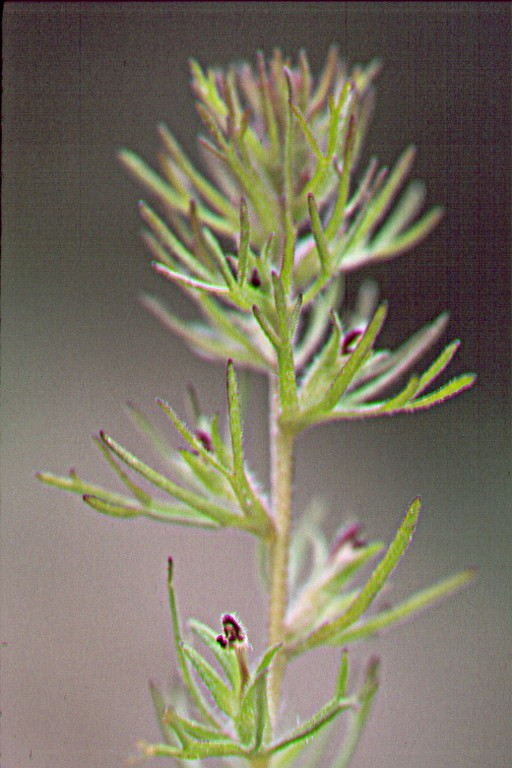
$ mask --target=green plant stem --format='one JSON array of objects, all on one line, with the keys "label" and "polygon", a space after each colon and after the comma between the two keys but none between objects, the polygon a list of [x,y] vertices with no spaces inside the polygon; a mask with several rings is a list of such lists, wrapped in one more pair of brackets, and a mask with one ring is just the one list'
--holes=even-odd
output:
[{"label": "green plant stem", "polygon": [[[271,566],[268,627],[268,643],[270,647],[284,640],[284,623],[288,600],[288,584],[290,529],[292,505],[293,445],[294,434],[280,422],[281,408],[279,381],[277,375],[273,374],[270,378],[270,427],[271,491],[272,509],[275,527],[274,538],[271,547]],[[274,722],[279,709],[280,696],[286,661],[284,654],[278,654],[272,667],[269,682],[269,702],[271,715]]]}]

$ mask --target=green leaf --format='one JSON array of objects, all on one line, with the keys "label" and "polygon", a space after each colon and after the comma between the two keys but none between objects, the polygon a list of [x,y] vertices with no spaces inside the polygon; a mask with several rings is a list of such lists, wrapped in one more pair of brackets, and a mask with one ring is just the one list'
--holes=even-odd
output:
[{"label": "green leaf", "polygon": [[375,696],[378,690],[379,683],[378,678],[378,672],[379,664],[378,660],[374,659],[369,664],[364,683],[362,688],[358,696],[359,707],[353,716],[351,727],[345,739],[344,745],[341,752],[331,765],[331,768],[348,768],[358,745],[369,717]]},{"label": "green leaf", "polygon": [[465,374],[453,379],[445,385],[425,396],[417,399],[403,408],[404,412],[409,412],[431,407],[435,405],[443,402],[469,388],[473,385],[476,379],[476,375],[472,374]]},{"label": "green leaf", "polygon": [[149,687],[157,719],[162,736],[168,744],[173,744],[173,732],[163,720],[164,714],[166,710],[166,703],[162,694],[158,687],[154,683],[150,682]]},{"label": "green leaf", "polygon": [[343,699],[346,693],[348,678],[349,671],[348,654],[346,651],[343,651],[340,662],[340,665],[338,673],[335,696],[339,700]]},{"label": "green leaf", "polygon": [[395,396],[386,401],[379,409],[382,413],[389,413],[398,410],[410,402],[415,396],[419,389],[420,382],[417,376],[413,376],[402,390]]},{"label": "green leaf", "polygon": [[433,208],[425,214],[409,228],[395,237],[387,244],[375,248],[373,243],[370,243],[369,248],[372,259],[382,260],[391,258],[413,248],[428,236],[439,223],[444,213],[443,208],[438,206]]},{"label": "green leaf", "polygon": [[449,364],[460,346],[460,340],[455,340],[448,345],[434,362],[422,375],[419,380],[418,394],[424,391],[445,369]]},{"label": "green leaf", "polygon": [[240,288],[242,288],[247,278],[249,262],[250,234],[250,227],[248,209],[246,199],[242,195],[240,202],[240,239],[238,253],[238,279]]},{"label": "green leaf", "polygon": [[112,455],[108,449],[98,438],[94,438],[95,443],[102,453],[106,461],[114,470],[116,474],[142,505],[147,505],[151,503],[151,495],[134,482],[124,471],[114,459]]},{"label": "green leaf", "polygon": [[333,408],[341,398],[347,389],[360,368],[366,360],[383,325],[387,314],[387,304],[383,303],[377,310],[374,316],[363,334],[359,340],[354,350],[333,383],[330,391],[324,403],[324,407]]},{"label": "green leaf", "polygon": [[253,304],[252,310],[255,318],[259,326],[270,343],[277,352],[280,348],[281,344],[281,340],[271,324],[265,316],[259,306]]},{"label": "green leaf", "polygon": [[241,757],[246,756],[245,750],[232,740],[226,739],[223,741],[192,742],[186,749],[165,744],[148,744],[147,742],[139,741],[138,746],[144,757],[170,757],[182,760],[194,760],[212,757],[227,757],[236,756]]},{"label": "green leaf", "polygon": [[156,429],[152,423],[139,408],[132,403],[126,403],[125,407],[132,421],[140,432],[145,435],[156,452],[165,459],[169,459],[173,453],[170,446],[165,440],[158,429]]},{"label": "green leaf", "polygon": [[[191,485],[195,483],[198,489],[202,491],[206,491],[209,496],[213,498],[221,499],[226,505],[230,506],[236,501],[231,486],[224,476],[206,462],[202,457],[195,454],[184,448],[180,453],[181,462],[175,462],[177,472]],[[192,477],[186,477],[189,473]],[[191,472],[187,473],[187,468]]]},{"label": "green leaf", "polygon": [[326,389],[336,374],[335,367],[338,361],[341,342],[341,328],[338,316],[335,312],[331,312],[332,329],[329,338],[315,358],[308,367],[301,383],[299,392],[302,408],[312,407],[325,396]]},{"label": "green leaf", "polygon": [[280,345],[277,350],[278,358],[280,393],[282,409],[284,414],[292,414],[296,409],[298,404],[297,387],[293,355],[293,351],[288,324],[289,320],[285,292],[283,284],[277,273],[272,272],[273,285],[275,302],[279,325]]},{"label": "green leaf", "polygon": [[207,450],[202,442],[187,426],[177,415],[172,407],[164,399],[157,398],[156,402],[161,407],[172,422],[176,429],[189,444],[193,450],[197,452],[206,463],[222,474],[228,475],[228,469],[218,462],[213,453]]},{"label": "green leaf", "polygon": [[332,261],[332,257],[329,251],[328,241],[322,225],[315,199],[312,193],[308,193],[308,206],[312,231],[321,267],[322,273],[328,275],[330,272]]},{"label": "green leaf", "polygon": [[[160,217],[147,205],[142,202],[139,205],[139,212],[143,220],[155,235],[157,239],[171,255],[175,256],[188,271],[199,280],[208,281],[212,280],[212,273],[198,261],[194,254],[187,249],[175,236]],[[169,269],[173,266],[171,261],[171,266],[168,264],[164,265]]]},{"label": "green leaf", "polygon": [[114,504],[97,497],[86,494],[84,494],[83,499],[88,505],[97,511],[113,517],[124,518],[130,518],[139,516],[144,514],[144,510],[139,507],[126,505]]},{"label": "green leaf", "polygon": [[339,183],[335,206],[325,231],[326,238],[330,240],[336,237],[342,225],[348,198],[350,182],[356,139],[356,119],[354,114],[351,114],[348,120],[345,144],[343,155],[343,165],[339,174]]},{"label": "green leaf", "polygon": [[174,587],[174,566],[173,559],[169,556],[168,563],[168,575],[167,582],[170,612],[172,621],[174,642],[178,663],[184,684],[189,692],[192,699],[199,710],[210,724],[219,729],[216,717],[209,705],[202,695],[189,669],[184,649],[184,644],[182,639],[181,624],[176,599]]},{"label": "green leaf", "polygon": [[207,661],[194,648],[183,643],[182,645],[185,656],[195,669],[219,709],[230,717],[234,717],[236,713],[236,705],[234,700],[233,693],[219,675]]},{"label": "green leaf", "polygon": [[154,271],[172,282],[185,287],[206,292],[206,293],[221,296],[227,296],[230,290],[225,286],[199,280],[192,278],[184,274],[168,268],[166,265],[158,262],[153,262],[152,265]]},{"label": "green leaf", "polygon": [[234,650],[230,648],[223,648],[217,641],[217,635],[211,628],[196,619],[192,619],[188,622],[193,632],[212,653],[223,670],[233,690],[238,692],[240,685],[240,676],[239,667]]},{"label": "green leaf", "polygon": [[377,311],[348,359],[339,372],[320,404],[304,411],[294,422],[299,426],[307,426],[319,420],[336,406],[361,367],[368,358],[376,338],[385,320],[388,305],[382,304]]},{"label": "green leaf", "polygon": [[416,152],[414,147],[410,146],[401,155],[381,190],[371,202],[361,223],[354,235],[353,239],[349,246],[350,251],[360,243],[364,242],[387,212],[393,200],[411,169]]},{"label": "green leaf", "polygon": [[70,470],[69,476],[62,476],[49,472],[40,472],[36,473],[36,478],[47,485],[78,494],[92,496],[101,498],[115,505],[125,505],[129,506],[133,504],[133,499],[127,496],[120,494],[111,492],[98,485],[85,482],[79,477],[75,470]]},{"label": "green leaf", "polygon": [[173,729],[182,744],[183,748],[187,749],[193,746],[193,742],[221,742],[225,744],[228,738],[226,734],[214,728],[209,727],[192,719],[184,717],[172,708],[166,708],[163,717],[163,722]]},{"label": "green leaf", "polygon": [[273,661],[275,656],[282,648],[282,643],[278,643],[268,648],[265,652],[258,664],[254,673],[256,677],[265,672],[271,667]]},{"label": "green leaf", "polygon": [[304,115],[298,106],[292,103],[291,106],[292,111],[298,122],[308,143],[318,160],[323,163],[324,159],[324,156],[316,140]]},{"label": "green leaf", "polygon": [[267,694],[267,668],[264,671],[253,677],[245,692],[235,724],[241,742],[252,752],[257,752],[270,737],[271,731],[271,726]]},{"label": "green leaf", "polygon": [[380,362],[371,366],[368,376],[368,383],[363,382],[347,397],[351,402],[358,402],[367,401],[377,396],[401,376],[435,343],[447,326],[448,318],[447,313],[441,313],[434,321],[425,325],[417,331],[399,347]]},{"label": "green leaf", "polygon": [[210,500],[178,485],[165,476],[147,465],[106,434],[101,431],[100,436],[109,449],[113,451],[122,461],[163,491],[183,502],[221,525],[240,527],[248,527],[243,518],[214,503]]},{"label": "green leaf", "polygon": [[345,613],[336,619],[323,624],[300,641],[294,649],[294,655],[319,645],[329,643],[333,637],[338,636],[356,622],[370,606],[387,581],[403,555],[414,533],[420,509],[420,499],[416,498],[411,504],[398,531],[383,558],[377,566],[364,586],[349,606]]},{"label": "green leaf", "polygon": [[233,458],[233,467],[235,475],[238,479],[245,478],[244,469],[243,440],[240,403],[235,371],[232,360],[229,360],[227,366],[227,382],[228,406],[230,430]]},{"label": "green leaf", "polygon": [[195,168],[189,159],[182,150],[175,138],[165,124],[161,123],[158,127],[158,133],[164,147],[180,169],[198,190],[207,202],[219,212],[227,218],[232,220],[233,212],[232,204]]},{"label": "green leaf", "polygon": [[330,645],[342,645],[367,639],[378,632],[412,617],[454,593],[468,584],[476,575],[476,569],[467,569],[451,577],[444,579],[433,585],[416,593],[411,597],[391,608],[381,612],[353,627],[343,631],[330,641]]},{"label": "green leaf", "polygon": [[318,711],[310,718],[296,728],[291,734],[271,745],[268,750],[268,754],[272,754],[313,736],[342,712],[354,707],[354,699],[338,699],[334,698]]}]

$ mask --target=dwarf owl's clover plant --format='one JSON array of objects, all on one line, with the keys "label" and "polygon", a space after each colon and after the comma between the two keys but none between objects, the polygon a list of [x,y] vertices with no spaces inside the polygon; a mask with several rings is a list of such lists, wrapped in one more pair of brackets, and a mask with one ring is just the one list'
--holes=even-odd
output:
[{"label": "dwarf owl's clover plant", "polygon": [[[197,304],[202,320],[184,322],[155,298],[143,299],[148,309],[201,356],[226,366],[227,429],[202,411],[193,395],[195,421],[188,426],[165,400],[156,400],[189,448],[173,453],[146,416],[132,408],[134,421],[175,469],[170,478],[101,431],[96,443],[126,489],[122,494],[82,480],[74,470],[66,478],[41,472],[44,482],[80,494],[88,505],[105,514],[125,518],[144,516],[165,522],[207,528],[234,527],[257,538],[268,603],[268,644],[260,660],[251,657],[245,629],[238,617],[227,613],[213,629],[194,619],[188,625],[199,646],[184,637],[173,586],[173,561],[169,559],[169,599],[181,681],[169,700],[153,686],[152,694],[162,733],[162,743],[140,745],[143,755],[192,760],[237,757],[259,767],[285,768],[292,760],[307,761],[309,739],[343,716],[350,724],[333,768],[348,766],[378,687],[377,662],[372,659],[358,691],[349,677],[349,646],[410,617],[471,580],[471,568],[442,581],[393,606],[371,611],[372,605],[405,552],[417,524],[421,500],[413,499],[390,546],[363,540],[358,524],[347,527],[330,544],[323,535],[314,510],[296,510],[302,516],[292,522],[294,443],[300,432],[317,424],[422,411],[442,402],[473,385],[474,375],[461,375],[432,390],[431,386],[449,364],[460,343],[454,340],[422,373],[409,373],[445,330],[447,315],[440,315],[395,350],[378,349],[378,337],[386,319],[387,303],[377,305],[374,284],[363,284],[356,308],[343,306],[343,286],[348,272],[398,256],[421,241],[440,220],[440,208],[420,214],[425,191],[417,181],[404,186],[414,161],[414,147],[407,148],[391,169],[381,168],[374,158],[356,179],[355,174],[373,108],[376,62],[346,71],[333,48],[318,81],[313,78],[304,52],[294,68],[276,51],[268,63],[261,54],[254,69],[246,64],[206,72],[192,61],[192,86],[207,135],[199,139],[210,175],[202,176],[165,125],[160,126],[159,174],[128,149],[119,152],[122,164],[143,187],[152,203],[140,203],[145,240],[151,252],[155,271],[181,288]],[[342,647],[331,699],[313,716],[290,731],[282,730],[280,704],[283,676],[290,661],[318,646]],[[270,488],[267,495],[255,481],[246,462],[237,369],[245,367],[266,375],[269,383]]]}]

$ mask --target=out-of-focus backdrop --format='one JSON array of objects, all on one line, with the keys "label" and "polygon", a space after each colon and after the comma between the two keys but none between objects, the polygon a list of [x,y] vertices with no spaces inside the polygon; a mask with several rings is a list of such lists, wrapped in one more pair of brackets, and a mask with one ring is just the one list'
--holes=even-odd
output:
[{"label": "out-of-focus backdrop", "polygon": [[[224,410],[223,367],[205,365],[171,337],[136,302],[142,290],[167,296],[179,314],[192,311],[172,288],[155,277],[139,237],[136,202],[140,192],[116,165],[116,150],[124,145],[153,160],[157,148],[155,125],[166,120],[182,144],[197,159],[195,139],[199,126],[189,89],[188,58],[219,66],[279,46],[293,58],[303,46],[318,73],[330,44],[337,42],[349,65],[380,57],[377,109],[367,144],[368,152],[391,164],[408,142],[418,146],[415,176],[427,182],[429,204],[442,203],[447,212],[438,230],[412,254],[364,274],[378,279],[391,306],[385,344],[395,344],[446,308],[452,316],[446,339],[464,340],[452,371],[479,373],[477,388],[428,415],[335,426],[308,433],[299,441],[295,502],[297,513],[313,495],[322,495],[331,511],[326,527],[333,533],[342,521],[361,517],[369,536],[390,539],[411,497],[422,494],[424,510],[416,539],[394,579],[397,597],[468,565],[479,565],[477,583],[447,604],[354,653],[354,681],[371,653],[382,656],[382,687],[354,768],[504,768],[510,765],[510,6],[507,3],[6,3],[3,17],[2,647],[2,764],[5,768],[117,768],[132,754],[136,737],[159,738],[146,682],[171,683],[174,662],[165,583],[166,559],[172,553],[183,616],[195,616],[215,626],[223,610],[237,610],[249,629],[256,653],[264,642],[264,606],[253,569],[253,543],[230,534],[196,533],[145,521],[112,521],[89,510],[76,498],[45,487],[35,480],[36,469],[64,472],[75,466],[86,479],[112,480],[90,438],[101,427],[151,459],[151,453],[129,423],[122,403],[134,401],[168,428],[152,403],[157,395],[181,406],[187,383],[193,379],[208,410]],[[331,691],[336,653],[313,654],[291,670],[285,695],[291,716],[310,713]],[[247,426],[247,445],[255,471],[266,481],[266,393],[263,381],[254,380]]]}]

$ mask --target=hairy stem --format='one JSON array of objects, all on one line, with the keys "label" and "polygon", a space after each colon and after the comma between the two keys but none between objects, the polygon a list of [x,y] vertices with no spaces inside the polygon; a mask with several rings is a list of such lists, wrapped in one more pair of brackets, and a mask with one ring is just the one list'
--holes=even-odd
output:
[{"label": "hairy stem", "polygon": [[[281,403],[278,376],[273,374],[270,378],[270,438],[272,511],[275,525],[275,534],[271,549],[271,570],[268,625],[269,645],[274,645],[284,640],[284,623],[288,600],[288,573],[292,500],[293,448],[293,434],[280,424]],[[278,654],[272,668],[269,685],[269,702],[273,722],[278,714],[282,683],[286,662],[284,654]]]}]

